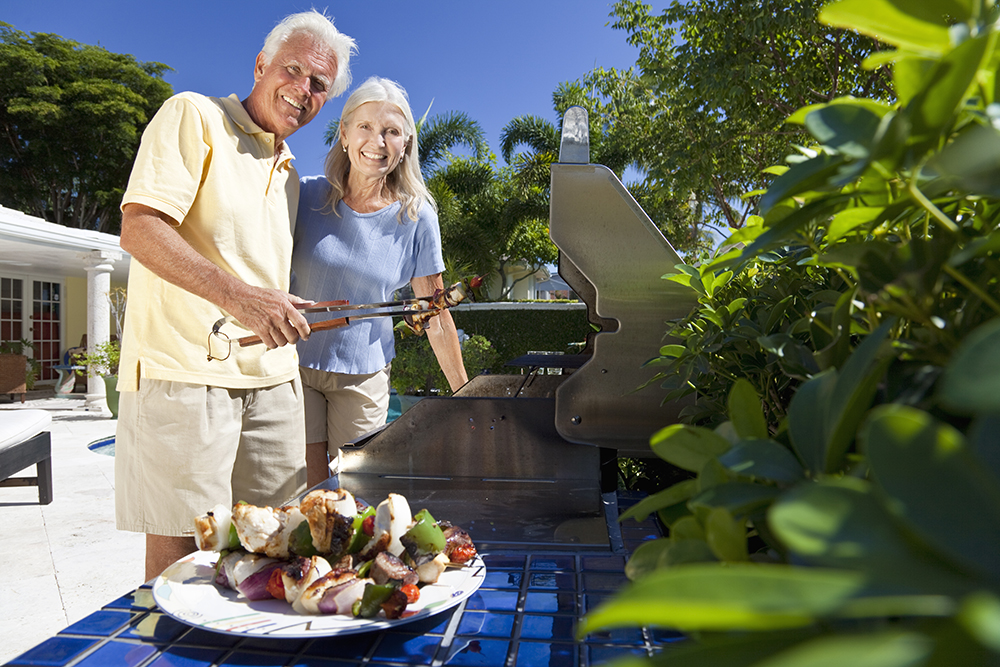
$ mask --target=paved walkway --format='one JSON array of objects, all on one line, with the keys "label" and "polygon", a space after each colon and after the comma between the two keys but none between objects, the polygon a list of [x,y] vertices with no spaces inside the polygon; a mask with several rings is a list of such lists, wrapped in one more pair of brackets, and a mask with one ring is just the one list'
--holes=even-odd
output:
[{"label": "paved walkway", "polygon": [[[0,665],[4,663],[143,583],[144,535],[117,531],[114,526],[114,457],[89,451],[88,444],[114,436],[116,421],[85,410],[83,396],[55,398],[50,389],[30,392],[25,403],[0,395],[0,421],[5,411],[29,408],[51,411],[51,425],[54,501],[45,507],[38,504],[37,487],[0,487]],[[34,467],[17,476],[33,475]]]}]

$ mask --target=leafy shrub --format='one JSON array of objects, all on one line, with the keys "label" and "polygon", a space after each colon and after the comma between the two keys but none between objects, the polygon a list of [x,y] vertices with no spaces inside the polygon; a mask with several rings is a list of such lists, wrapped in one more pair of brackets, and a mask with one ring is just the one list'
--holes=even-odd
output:
[{"label": "leafy shrub", "polygon": [[[426,336],[418,336],[401,332],[409,330],[397,325],[396,356],[393,361],[390,376],[390,384],[399,394],[447,396],[451,394],[448,382],[440,368],[433,350]],[[470,379],[496,364],[496,353],[491,344],[484,336],[475,335],[466,339],[462,344],[463,363]]]},{"label": "leafy shrub", "polygon": [[655,511],[669,528],[668,537],[644,544],[630,559],[626,572],[636,583],[585,618],[579,633],[633,624],[670,626],[701,639],[653,659],[670,665],[979,665],[1000,663],[1000,270],[1000,110],[996,27],[1000,11],[993,2],[842,0],[825,7],[821,20],[867,32],[899,48],[874,58],[893,63],[898,105],[847,98],[801,110],[789,120],[803,124],[817,142],[772,171],[778,176],[761,199],[762,217],[729,239],[740,246],[698,269],[684,267],[668,279],[689,283],[702,296],[697,310],[669,330],[680,343],[664,347],[656,361],[669,396],[695,393],[696,409],[652,438],[655,454],[697,476],[655,493],[629,511],[637,519]]}]

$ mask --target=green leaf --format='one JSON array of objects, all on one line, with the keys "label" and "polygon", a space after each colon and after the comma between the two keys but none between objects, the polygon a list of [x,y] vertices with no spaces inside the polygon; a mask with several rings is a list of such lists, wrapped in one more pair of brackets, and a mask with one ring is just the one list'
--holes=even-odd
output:
[{"label": "green leaf", "polygon": [[767,506],[780,496],[780,490],[775,487],[744,482],[727,482],[709,488],[691,499],[688,504],[697,514],[707,516],[711,510],[719,507],[724,508],[735,516],[747,516],[760,509]]},{"label": "green leaf", "polygon": [[845,162],[845,158],[840,155],[832,155],[823,154],[794,165],[784,174],[778,177],[770,186],[767,193],[760,200],[760,210],[765,213],[789,197],[825,186],[838,172]]},{"label": "green leaf", "polygon": [[[904,3],[891,0],[842,0],[827,4],[820,12],[820,21],[829,25],[853,29],[878,39],[882,42],[920,52],[944,53],[951,47],[950,38],[945,17],[955,9],[956,3],[945,0],[924,0]],[[953,18],[961,20],[957,15]]]},{"label": "green leaf", "polygon": [[920,664],[934,651],[934,643],[931,637],[916,631],[884,630],[876,633],[866,634],[850,634],[842,633],[822,637],[796,645],[767,660],[767,667],[842,667],[848,665],[852,667],[912,667]]},{"label": "green leaf", "polygon": [[747,539],[747,534],[744,522],[736,521],[732,515],[724,508],[714,508],[708,515],[705,525],[706,536],[705,541],[710,549],[712,554],[720,560],[728,562],[739,562],[748,560]]},{"label": "green leaf", "polygon": [[682,481],[641,500],[621,514],[619,518],[619,522],[632,519],[642,522],[651,514],[689,499],[697,492],[697,480],[691,479]]},{"label": "green leaf", "polygon": [[880,125],[881,117],[859,105],[838,104],[824,106],[809,113],[805,119],[805,126],[820,144],[833,148],[842,154],[855,159],[865,159],[869,157],[871,148]]},{"label": "green leaf", "polygon": [[957,350],[945,370],[940,383],[939,398],[950,409],[961,414],[990,413],[1000,413],[1000,318],[996,318],[979,327],[966,337]]},{"label": "green leaf", "polygon": [[804,472],[801,464],[792,452],[782,445],[771,440],[757,439],[755,440],[745,440],[738,443],[730,450],[719,457],[719,461],[729,469],[743,476],[749,476],[787,484],[798,482],[804,478]]},{"label": "green leaf", "polygon": [[797,389],[790,402],[787,423],[791,443],[799,458],[809,470],[819,473],[825,470],[827,435],[825,422],[827,409],[837,381],[836,369],[828,369],[816,375]]},{"label": "green leaf", "polygon": [[764,417],[761,401],[752,384],[745,379],[739,377],[733,385],[728,398],[728,411],[729,417],[738,435],[743,439],[765,439],[769,435],[766,421]]},{"label": "green leaf", "polygon": [[830,222],[827,232],[827,242],[831,244],[859,227],[870,224],[877,220],[884,210],[884,207],[859,207],[855,208],[849,208],[837,213]]},{"label": "green leaf", "polygon": [[844,478],[800,485],[777,500],[768,511],[767,522],[773,532],[789,549],[810,564],[861,571],[868,575],[869,586],[884,592],[960,595],[974,587],[975,583],[941,561],[929,555],[921,543],[915,541],[871,491],[871,485],[860,480]]},{"label": "green leaf", "polygon": [[709,429],[678,424],[674,424],[659,431],[651,437],[651,448],[658,457],[676,466],[689,471],[698,472],[702,469],[707,461],[728,450],[730,443]]},{"label": "green leaf", "polygon": [[949,425],[937,422],[926,412],[900,405],[886,405],[875,410],[860,436],[869,460],[873,478],[891,501],[893,509],[934,550],[973,572],[999,580],[1000,574],[1000,490],[993,475],[984,469],[967,445],[962,434]]},{"label": "green leaf", "polygon": [[661,347],[659,352],[660,356],[677,358],[683,355],[687,348],[684,345],[672,344],[670,345],[666,345]]},{"label": "green leaf", "polygon": [[633,581],[648,575],[659,568],[661,559],[671,546],[671,541],[665,537],[655,540],[644,542],[633,552],[626,564],[624,572],[627,577]]},{"label": "green leaf", "polygon": [[692,516],[688,516],[677,520],[669,528],[669,534],[672,539],[696,539],[705,540],[705,531],[701,524]]},{"label": "green leaf", "polygon": [[958,136],[928,161],[924,169],[924,175],[938,178],[940,187],[958,189],[965,192],[995,196],[1000,196],[1000,165],[996,159],[997,152],[1000,148],[1000,132],[991,127],[977,125],[970,128]]},{"label": "green leaf", "polygon": [[976,639],[995,653],[1000,654],[1000,599],[993,593],[983,591],[969,596],[963,602],[959,617],[962,626]]},{"label": "green leaf", "polygon": [[950,126],[958,110],[964,105],[969,88],[972,84],[987,51],[996,37],[991,32],[979,37],[967,40],[959,45],[939,62],[931,73],[929,83],[912,99],[903,112],[910,119],[913,134],[917,137],[925,135],[936,137]]},{"label": "green leaf", "polygon": [[810,624],[815,617],[831,614],[860,589],[864,581],[861,573],[772,565],[729,564],[723,565],[699,564],[682,566],[656,571],[636,581],[623,590],[612,600],[600,606],[585,617],[578,628],[579,639],[596,630],[630,626],[652,626],[671,627],[683,631],[744,629],[757,630],[800,627]]}]

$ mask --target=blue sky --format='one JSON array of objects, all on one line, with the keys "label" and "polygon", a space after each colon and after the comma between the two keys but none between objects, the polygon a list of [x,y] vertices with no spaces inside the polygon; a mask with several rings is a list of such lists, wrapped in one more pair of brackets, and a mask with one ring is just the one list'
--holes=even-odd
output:
[{"label": "blue sky", "polygon": [[[7,0],[0,11],[0,19],[22,31],[54,33],[85,44],[98,44],[114,52],[128,53],[143,61],[159,61],[175,69],[164,77],[176,91],[190,90],[219,97],[234,93],[244,99],[252,86],[253,62],[268,31],[285,15],[315,7],[333,16],[339,29],[357,39],[359,50],[351,65],[354,85],[375,74],[396,80],[408,90],[414,114],[419,118],[433,101],[430,115],[462,110],[482,125],[491,148],[497,153],[501,129],[510,119],[523,114],[539,115],[556,122],[550,96],[560,82],[579,79],[596,66],[625,68],[634,64],[639,51],[626,43],[627,34],[609,27],[610,3],[603,0],[510,0],[483,2],[476,0],[343,0],[326,4],[305,1],[224,3],[211,0],[177,0],[153,3],[133,0]],[[322,142],[323,129],[339,114],[346,95],[329,101],[318,117],[289,140],[301,175],[320,173],[327,148]],[[669,0],[648,1],[658,14]]]}]

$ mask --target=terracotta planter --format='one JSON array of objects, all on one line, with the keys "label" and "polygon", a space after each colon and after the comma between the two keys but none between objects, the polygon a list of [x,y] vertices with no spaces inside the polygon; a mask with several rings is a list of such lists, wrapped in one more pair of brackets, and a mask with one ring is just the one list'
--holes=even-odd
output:
[{"label": "terracotta planter", "polygon": [[27,359],[26,355],[10,354],[0,354],[0,394],[20,394],[23,403],[26,392],[26,375]]}]

